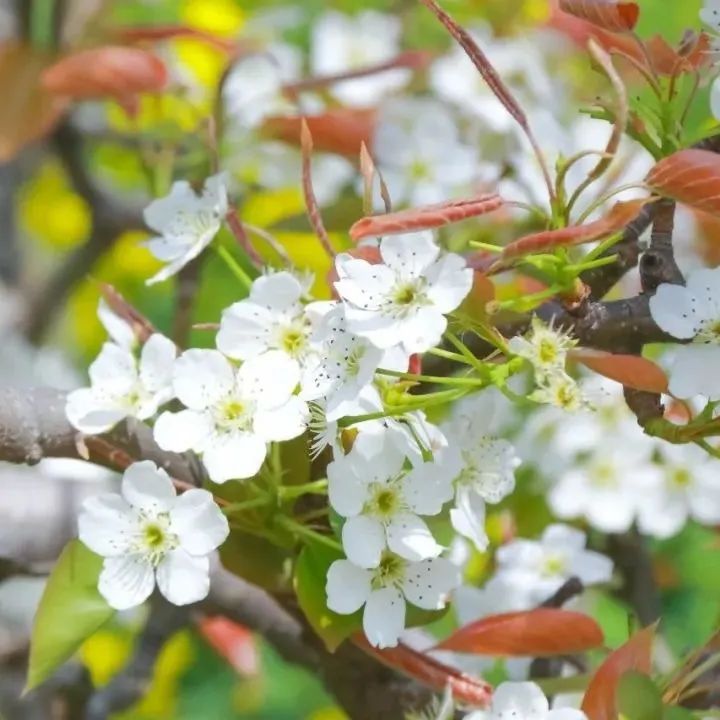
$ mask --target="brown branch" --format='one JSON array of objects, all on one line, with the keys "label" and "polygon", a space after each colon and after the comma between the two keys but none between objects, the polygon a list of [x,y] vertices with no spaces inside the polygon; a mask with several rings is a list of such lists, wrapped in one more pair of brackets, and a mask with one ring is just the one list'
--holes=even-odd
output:
[{"label": "brown branch", "polygon": [[642,257],[640,263],[640,273],[643,292],[650,293],[654,292],[660,284],[666,283],[675,284],[684,284],[684,278],[674,258],[673,241],[674,220],[676,205],[674,201],[667,199],[663,199],[655,203],[656,207],[653,218],[652,232],[649,247]]}]

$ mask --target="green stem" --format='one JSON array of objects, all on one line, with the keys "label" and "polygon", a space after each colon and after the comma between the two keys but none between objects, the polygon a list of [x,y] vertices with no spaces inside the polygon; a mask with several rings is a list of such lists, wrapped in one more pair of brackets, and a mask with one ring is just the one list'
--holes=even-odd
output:
[{"label": "green stem", "polygon": [[478,360],[461,339],[456,336],[455,334],[448,330],[447,330],[444,335],[450,343],[455,347],[466,360],[467,363],[471,365],[482,374],[485,374],[485,369],[480,360]]},{"label": "green stem", "polygon": [[379,374],[413,381],[424,382],[442,385],[469,386],[483,386],[485,382],[477,378],[432,376],[388,370],[381,368],[375,371]]},{"label": "green stem", "polygon": [[442,349],[443,348],[432,348],[426,352],[432,355],[464,364],[474,366],[474,363],[470,363],[463,355]]},{"label": "green stem", "polygon": [[232,514],[238,512],[242,512],[246,510],[251,509],[269,504],[271,500],[270,496],[265,495],[244,501],[229,504],[222,507],[221,509],[224,514]]},{"label": "green stem", "polygon": [[315,481],[298,485],[285,486],[278,488],[279,496],[283,499],[291,499],[306,494],[325,494],[327,490],[328,482],[327,478]]},{"label": "green stem", "polygon": [[244,286],[248,291],[251,288],[253,281],[232,255],[228,249],[228,248],[220,244],[216,244],[214,247],[216,251],[225,263],[228,268]]},{"label": "green stem", "polygon": [[282,516],[277,519],[277,523],[279,524],[300,538],[313,542],[320,543],[335,550],[342,552],[342,546],[338,541],[331,537],[317,532],[299,523],[288,517]]}]

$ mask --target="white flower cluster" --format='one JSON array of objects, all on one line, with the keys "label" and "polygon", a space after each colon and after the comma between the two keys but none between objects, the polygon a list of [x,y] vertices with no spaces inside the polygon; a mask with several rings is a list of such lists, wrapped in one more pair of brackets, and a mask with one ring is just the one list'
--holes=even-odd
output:
[{"label": "white flower cluster", "polygon": [[512,720],[587,720],[587,716],[582,711],[570,708],[561,708],[551,709],[548,701],[541,689],[533,682],[506,682],[498,686],[493,693],[491,705],[487,710],[475,711],[465,716],[465,720],[504,720],[512,718]]}]

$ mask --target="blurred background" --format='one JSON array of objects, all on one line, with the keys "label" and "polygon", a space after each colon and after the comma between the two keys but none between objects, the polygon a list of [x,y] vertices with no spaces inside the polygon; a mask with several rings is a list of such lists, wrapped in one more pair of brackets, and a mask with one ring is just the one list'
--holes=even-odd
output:
[{"label": "blurred background", "polygon": [[[322,279],[330,268],[303,214],[296,115],[317,115],[314,187],[337,246],[349,246],[345,231],[363,212],[357,162],[360,140],[366,140],[398,206],[433,202],[475,189],[497,187],[532,202],[543,187],[515,128],[428,11],[413,0],[304,0],[296,5],[271,0],[3,0],[0,5],[0,384],[24,387],[42,384],[69,390],[84,383],[86,368],[106,337],[95,313],[103,282],[115,287],[162,331],[194,346],[213,345],[213,334],[190,325],[218,322],[221,310],[239,297],[237,284],[213,255],[172,281],[150,287],[144,283],[160,266],[142,243],[149,237],[141,212],[151,198],[165,194],[175,178],[198,183],[218,165],[228,173],[240,215],[257,237],[269,232],[296,264]],[[30,624],[48,569],[75,528],[76,508],[85,496],[115,482],[112,473],[73,461],[47,460],[34,468],[0,465],[0,715],[8,720],[73,717],[71,704],[54,704],[53,683],[21,700]],[[137,720],[209,720],[230,718],[336,720],[343,716],[325,695],[318,680],[282,662],[266,645],[240,628],[209,625],[179,631],[161,649],[146,697],[136,707],[113,717]],[[600,144],[608,129],[577,110],[591,104],[601,84],[588,65],[576,27],[559,19],[549,0],[447,0],[445,7],[479,36],[490,58],[520,99],[550,159]],[[666,634],[676,651],[704,639],[720,611],[720,576],[706,571],[717,557],[717,535],[692,524],[674,539],[654,541],[654,572],[663,596]],[[164,62],[169,76],[165,90],[133,97],[84,97],[81,86],[64,97],[49,94],[40,81],[45,68],[68,52],[124,43],[151,49]],[[143,614],[123,615],[88,641],[68,673],[87,672],[96,686],[107,683],[129,658]],[[659,34],[676,43],[686,28],[698,29],[700,0],[641,0],[640,36]],[[709,218],[687,215],[680,255],[686,267],[720,260],[720,232]],[[546,525],[550,515],[536,512],[537,491],[513,495],[513,532],[531,537]],[[593,609],[611,639],[625,636],[627,616],[623,601],[605,592],[592,597]],[[300,81],[387,63],[392,67],[377,75],[330,85]],[[642,177],[649,160],[629,146],[616,183]],[[708,130],[709,88],[702,88],[688,125],[690,135]],[[518,231],[488,220],[471,227],[472,234],[498,242]],[[507,532],[507,510],[502,508],[489,520],[496,542]],[[464,227],[446,237],[450,245],[462,250],[469,231]],[[266,259],[277,264],[283,254],[260,240]],[[474,558],[474,580],[481,581],[486,570],[482,558]]]}]

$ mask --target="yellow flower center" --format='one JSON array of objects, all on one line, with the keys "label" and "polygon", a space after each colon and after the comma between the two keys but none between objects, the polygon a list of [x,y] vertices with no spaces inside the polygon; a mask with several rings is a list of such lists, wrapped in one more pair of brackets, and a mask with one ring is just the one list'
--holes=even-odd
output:
[{"label": "yellow flower center", "polygon": [[401,582],[404,574],[405,562],[399,557],[387,551],[382,556],[378,566],[373,573],[372,586],[375,590]]}]

